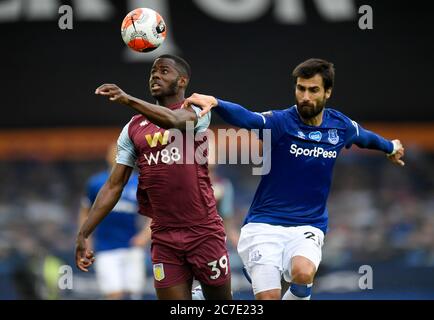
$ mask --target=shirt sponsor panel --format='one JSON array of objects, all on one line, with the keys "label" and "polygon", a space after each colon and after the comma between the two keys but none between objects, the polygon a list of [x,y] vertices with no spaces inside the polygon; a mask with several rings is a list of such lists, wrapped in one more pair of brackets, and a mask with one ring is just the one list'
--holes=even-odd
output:
[{"label": "shirt sponsor panel", "polygon": [[296,158],[300,156],[312,157],[319,158],[319,157],[326,158],[337,158],[337,152],[335,151],[328,151],[321,147],[308,148],[304,148],[300,147],[296,144],[292,144],[290,147],[290,154],[294,154]]}]

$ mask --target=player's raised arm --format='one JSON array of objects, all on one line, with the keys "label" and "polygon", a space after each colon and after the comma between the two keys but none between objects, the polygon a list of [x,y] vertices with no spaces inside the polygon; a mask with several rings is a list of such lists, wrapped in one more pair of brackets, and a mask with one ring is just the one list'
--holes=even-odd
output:
[{"label": "player's raised arm", "polygon": [[183,108],[193,105],[200,107],[203,111],[198,116],[202,116],[208,113],[212,108],[227,122],[232,125],[243,128],[250,129],[261,129],[264,127],[265,121],[264,117],[258,113],[250,111],[240,105],[230,102],[218,99],[212,96],[195,93],[185,100]]},{"label": "player's raised arm", "polygon": [[195,112],[191,109],[186,109],[172,110],[158,105],[152,104],[132,96],[126,93],[115,84],[104,84],[96,89],[95,94],[109,97],[110,101],[117,102],[128,106],[135,110],[139,113],[143,115],[153,123],[163,128],[167,129],[176,128],[181,130],[185,129],[187,121],[192,121],[195,125],[197,122],[197,117]]},{"label": "player's raised arm", "polygon": [[93,253],[88,247],[87,239],[96,227],[114,207],[122,194],[122,191],[130,176],[133,168],[122,164],[115,164],[109,178],[99,192],[96,199],[89,212],[88,218],[81,227],[78,233],[76,241],[75,259],[77,267],[81,270],[87,272],[89,266],[93,264],[94,258]]},{"label": "player's raised arm", "polygon": [[404,161],[401,159],[404,155],[404,149],[400,141],[396,139],[391,141],[388,140],[373,132],[368,130],[353,122],[353,125],[355,129],[355,135],[354,133],[353,143],[362,148],[366,148],[370,149],[379,150],[385,152],[389,160],[398,165],[403,166],[405,165]]}]

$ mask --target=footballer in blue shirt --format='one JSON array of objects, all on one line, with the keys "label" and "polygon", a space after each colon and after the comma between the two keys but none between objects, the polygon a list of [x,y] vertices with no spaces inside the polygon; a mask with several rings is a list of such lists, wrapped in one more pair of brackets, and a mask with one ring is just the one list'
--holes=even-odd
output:
[{"label": "footballer in blue shirt", "polygon": [[[136,196],[138,181],[138,174],[134,172],[126,184],[117,204],[98,226],[95,231],[92,238],[92,246],[96,256],[95,267],[97,283],[104,298],[112,300],[117,299],[141,299],[145,286],[145,247],[150,241],[151,235],[149,219],[144,220],[138,213],[138,205]],[[95,201],[100,190],[110,175],[110,170],[114,165],[117,152],[117,143],[112,143],[107,150],[106,160],[109,168],[90,177],[87,183],[86,193],[82,200],[79,216],[79,226],[82,226],[88,217],[92,205]]]},{"label": "footballer in blue shirt", "polygon": [[[194,94],[185,101],[184,107],[194,104],[202,108],[200,115],[204,115],[213,108],[224,120],[233,125],[248,129],[260,129],[260,139],[267,128],[271,133],[270,172],[262,177],[241,231],[238,247],[238,251],[250,278],[256,299],[310,300],[313,280],[321,260],[324,237],[327,231],[328,213],[326,204],[331,185],[333,168],[339,153],[344,147],[349,148],[354,144],[360,147],[384,152],[389,160],[398,165],[403,166],[404,148],[399,140],[388,140],[364,128],[337,110],[325,106],[332,93],[334,78],[334,67],[332,63],[321,59],[310,59],[298,65],[294,70],[296,105],[283,110],[275,110],[263,113],[252,112],[237,104],[221,100],[209,95]],[[288,290],[282,290],[281,281],[282,277],[289,286]]]}]

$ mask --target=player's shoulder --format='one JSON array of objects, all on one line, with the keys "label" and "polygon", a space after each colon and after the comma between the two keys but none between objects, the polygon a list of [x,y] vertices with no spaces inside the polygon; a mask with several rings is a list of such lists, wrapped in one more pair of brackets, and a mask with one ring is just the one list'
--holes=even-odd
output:
[{"label": "player's shoulder", "polygon": [[341,119],[346,120],[350,118],[347,116],[342,112],[333,107],[326,107],[325,111],[327,112],[329,116],[339,119]]},{"label": "player's shoulder", "polygon": [[126,125],[125,124],[124,130],[127,130],[129,136],[130,135],[141,127],[150,123],[143,115],[139,114],[140,115],[134,115]]},{"label": "player's shoulder", "polygon": [[346,115],[340,111],[336,110],[336,109],[331,107],[327,107],[325,110],[326,114],[327,112],[326,118],[330,121],[336,122],[345,125],[352,125],[352,123],[353,121]]},{"label": "player's shoulder", "polygon": [[[199,116],[199,115],[202,110],[200,107],[192,104],[191,106],[191,110],[188,110],[195,113],[199,120]],[[211,119],[212,112],[209,112],[200,118],[200,119],[204,119],[209,120]]]},{"label": "player's shoulder", "polygon": [[184,109],[191,112],[199,113],[197,112],[200,112],[202,109],[200,107],[193,104],[191,104],[189,109],[188,107],[186,108]]},{"label": "player's shoulder", "polygon": [[128,125],[140,123],[142,121],[146,120],[146,119],[143,115],[139,114],[138,115],[134,115],[127,124]]},{"label": "player's shoulder", "polygon": [[267,118],[268,117],[274,117],[278,118],[292,116],[293,113],[297,111],[295,111],[295,106],[292,106],[287,108],[281,109],[271,109],[267,111],[259,113],[263,116]]}]

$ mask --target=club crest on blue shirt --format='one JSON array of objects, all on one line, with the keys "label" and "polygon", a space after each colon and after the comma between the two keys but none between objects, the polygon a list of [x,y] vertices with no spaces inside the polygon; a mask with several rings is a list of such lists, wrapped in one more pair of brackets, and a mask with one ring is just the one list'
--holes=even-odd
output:
[{"label": "club crest on blue shirt", "polygon": [[310,132],[308,136],[309,138],[310,139],[318,142],[321,141],[322,135],[320,131],[313,131],[315,132]]},{"label": "club crest on blue shirt", "polygon": [[337,129],[329,129],[328,132],[328,140],[331,144],[336,145],[339,141],[339,137],[337,131]]}]

